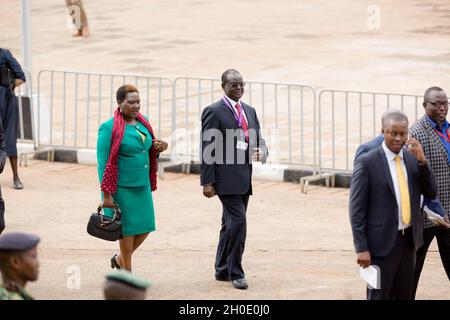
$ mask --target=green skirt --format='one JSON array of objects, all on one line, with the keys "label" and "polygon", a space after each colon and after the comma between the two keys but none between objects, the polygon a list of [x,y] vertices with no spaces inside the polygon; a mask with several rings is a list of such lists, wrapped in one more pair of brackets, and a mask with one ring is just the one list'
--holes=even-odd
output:
[{"label": "green skirt", "polygon": [[[131,236],[148,233],[156,230],[155,225],[155,219],[152,195],[150,185],[143,187],[122,187],[118,186],[115,195],[113,196],[114,200],[118,205],[122,213],[122,230],[123,236]],[[113,209],[104,208],[104,214],[109,217],[113,216]]]}]

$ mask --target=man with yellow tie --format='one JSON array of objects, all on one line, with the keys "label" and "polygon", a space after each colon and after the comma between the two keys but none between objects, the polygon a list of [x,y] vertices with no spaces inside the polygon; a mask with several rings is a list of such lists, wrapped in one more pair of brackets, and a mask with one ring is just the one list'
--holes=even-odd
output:
[{"label": "man with yellow tie", "polygon": [[[364,268],[374,264],[380,268],[380,289],[367,288],[367,300],[408,300],[413,298],[412,292],[416,251],[423,243],[423,229],[420,205],[420,194],[433,199],[437,193],[437,188],[434,175],[430,168],[420,143],[414,139],[408,139],[408,118],[402,111],[393,111],[386,116],[383,126],[384,141],[382,145],[357,159],[352,178],[350,196],[350,217],[358,264]],[[404,144],[408,144],[408,152],[403,150]]]}]

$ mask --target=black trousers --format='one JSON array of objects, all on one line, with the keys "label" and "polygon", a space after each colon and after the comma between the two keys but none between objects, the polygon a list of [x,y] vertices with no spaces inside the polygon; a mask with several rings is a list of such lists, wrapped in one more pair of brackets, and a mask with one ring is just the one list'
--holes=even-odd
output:
[{"label": "black trousers", "polygon": [[0,234],[2,233],[5,228],[5,221],[4,217],[5,207],[4,201],[2,197],[1,188],[0,189]]},{"label": "black trousers", "polygon": [[437,227],[431,227],[429,228],[425,228],[423,233],[424,243],[422,247],[417,251],[417,260],[414,275],[413,297],[415,297],[418,285],[421,272],[423,268],[424,263],[427,253],[429,247],[434,237],[436,237],[440,254],[441,260],[449,280],[450,282],[450,229],[445,229]]},{"label": "black trousers", "polygon": [[219,195],[223,207],[222,220],[218,246],[217,250],[215,266],[216,276],[224,277],[228,277],[232,280],[240,279],[246,277],[242,267],[242,258],[245,246],[247,222],[246,221],[246,213],[250,194],[248,193],[244,195]]},{"label": "black trousers", "polygon": [[412,300],[412,292],[414,272],[414,268],[416,256],[412,235],[411,228],[407,228],[404,234],[398,232],[395,244],[390,254],[384,257],[372,257],[372,264],[380,266],[381,280],[381,289],[371,289],[367,288],[367,300]]}]

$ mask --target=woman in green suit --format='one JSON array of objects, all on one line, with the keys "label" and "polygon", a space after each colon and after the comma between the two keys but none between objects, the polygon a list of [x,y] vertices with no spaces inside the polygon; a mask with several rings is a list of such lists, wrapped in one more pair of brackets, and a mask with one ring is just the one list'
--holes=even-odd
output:
[{"label": "woman in green suit", "polygon": [[111,267],[131,271],[132,254],[143,242],[151,231],[155,231],[155,222],[152,192],[156,190],[156,184],[157,158],[159,153],[167,149],[167,142],[155,139],[152,128],[147,119],[139,113],[140,101],[138,89],[131,85],[124,85],[117,90],[116,97],[119,106],[115,112],[114,117],[101,124],[98,135],[97,148],[98,171],[103,201],[104,214],[112,218],[113,210],[114,202],[117,203],[122,212],[122,230],[123,236],[120,240],[120,256],[114,255],[111,259]]}]

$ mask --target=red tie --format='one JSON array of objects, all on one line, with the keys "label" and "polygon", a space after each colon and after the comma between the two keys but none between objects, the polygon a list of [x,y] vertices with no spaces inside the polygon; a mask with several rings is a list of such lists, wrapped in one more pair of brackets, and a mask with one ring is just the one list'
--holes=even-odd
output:
[{"label": "red tie", "polygon": [[[248,125],[244,115],[243,114],[242,121],[242,127],[244,131],[245,139],[248,143],[249,138],[248,129]],[[238,118],[240,118],[242,110],[240,105],[238,102],[235,106],[238,112]]]}]

